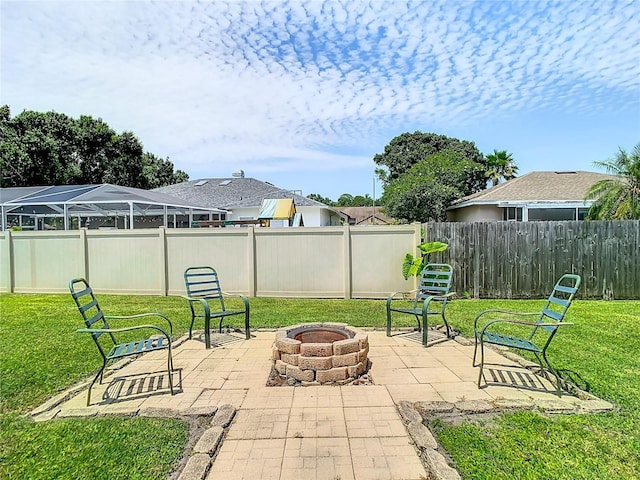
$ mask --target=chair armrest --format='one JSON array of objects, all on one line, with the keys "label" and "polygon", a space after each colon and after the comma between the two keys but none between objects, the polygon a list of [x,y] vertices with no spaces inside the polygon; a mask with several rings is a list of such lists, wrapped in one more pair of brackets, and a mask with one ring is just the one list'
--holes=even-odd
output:
[{"label": "chair armrest", "polygon": [[105,319],[113,320],[112,319],[118,320],[123,319],[130,319],[150,317],[159,317],[165,320],[169,326],[169,330],[171,337],[173,334],[173,328],[172,323],[169,318],[164,315],[160,313],[141,313],[143,314],[138,314],[127,316],[106,316],[105,314]]},{"label": "chair armrest", "polygon": [[442,294],[428,294],[430,295],[426,298],[433,298],[437,300],[441,300],[445,299],[447,300],[456,295],[456,292],[448,292],[450,293]]},{"label": "chair armrest", "polygon": [[160,327],[153,325],[135,325],[137,326],[119,328],[113,329],[114,328],[104,329],[83,328],[75,330],[78,333],[119,333],[129,331],[147,329],[157,330],[158,331],[169,340],[172,338],[167,334],[165,330]]},{"label": "chair armrest", "polygon": [[237,294],[225,292],[223,290],[222,294],[227,297],[233,297],[240,298],[244,304],[245,305],[245,309],[249,309],[249,301],[247,297],[245,295],[241,294]]},{"label": "chair armrest", "polygon": [[521,320],[513,319],[508,319],[495,319],[490,321],[484,326],[480,332],[482,336],[487,330],[490,326],[499,323],[506,323],[516,325],[520,325],[530,327],[559,327],[564,326],[573,325],[573,323],[565,322],[529,322]]},{"label": "chair armrest", "polygon": [[516,317],[536,316],[540,316],[540,312],[532,312],[528,313],[522,312],[516,312],[498,309],[490,309],[481,312],[477,315],[474,321],[474,330],[478,331],[478,324],[480,320],[484,315],[489,314],[498,314],[511,316]]},{"label": "chair armrest", "polygon": [[[415,298],[415,294],[417,293],[418,289],[413,289],[415,290],[405,291],[401,291],[392,293],[387,297],[387,301],[394,300],[414,300]],[[409,295],[412,295],[413,293],[413,297],[409,298]],[[397,299],[398,296],[402,296],[398,298]]]}]

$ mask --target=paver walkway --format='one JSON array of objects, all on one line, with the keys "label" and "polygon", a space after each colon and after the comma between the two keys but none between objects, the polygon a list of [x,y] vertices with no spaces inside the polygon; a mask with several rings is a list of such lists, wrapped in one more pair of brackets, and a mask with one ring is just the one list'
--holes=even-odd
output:
[{"label": "paver walkway", "polygon": [[[94,386],[91,407],[86,407],[86,390],[40,415],[47,418],[82,415],[140,413],[150,409],[169,409],[177,414],[210,409],[227,404],[233,405],[238,411],[218,451],[207,479],[341,479],[427,479],[427,474],[396,407],[400,402],[437,401],[467,403],[471,400],[541,402],[558,402],[552,385],[493,351],[487,351],[486,361],[501,364],[485,367],[486,375],[492,382],[486,388],[478,389],[476,384],[478,369],[472,367],[473,347],[452,340],[425,348],[404,336],[387,337],[383,332],[367,332],[369,336],[372,385],[265,387],[270,372],[274,332],[258,331],[250,341],[240,339],[206,350],[200,340],[184,340],[174,349],[175,381],[182,386],[174,397],[167,393],[165,353],[160,351],[144,355],[108,376],[104,384]],[[564,394],[561,401],[570,408],[583,400]]]}]

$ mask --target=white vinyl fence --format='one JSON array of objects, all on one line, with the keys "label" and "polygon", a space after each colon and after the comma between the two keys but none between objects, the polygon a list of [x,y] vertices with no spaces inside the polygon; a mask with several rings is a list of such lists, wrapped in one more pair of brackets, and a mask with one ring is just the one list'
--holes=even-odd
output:
[{"label": "white vinyl fence", "polygon": [[400,267],[406,253],[416,254],[416,247],[421,241],[419,224],[391,226],[274,228],[232,228],[113,230],[94,230],[18,232],[0,231],[0,291],[22,293],[67,293],[69,280],[76,277],[85,277],[97,293],[161,295],[179,295],[184,293],[183,271],[188,267],[207,265],[216,268],[226,291],[264,297],[367,298],[384,298],[391,292],[414,289],[414,279],[404,280]]}]

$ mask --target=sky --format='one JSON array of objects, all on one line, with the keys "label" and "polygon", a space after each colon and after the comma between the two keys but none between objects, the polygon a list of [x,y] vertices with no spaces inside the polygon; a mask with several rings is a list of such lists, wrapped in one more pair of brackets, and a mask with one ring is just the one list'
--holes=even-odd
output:
[{"label": "sky", "polygon": [[640,140],[640,2],[623,0],[456,0],[417,2],[403,0],[277,1],[54,1],[0,1],[0,103],[9,105],[13,117],[24,110],[55,111],[77,118],[82,114],[101,119],[118,132],[133,131],[148,152],[171,160],[176,168],[187,172],[191,179],[229,177],[235,171],[306,195],[316,193],[335,200],[342,194],[380,196],[382,187],[375,178],[373,158],[395,137],[405,132],[431,132],[474,142],[483,154],[506,149],[518,164],[520,174],[541,170],[602,170],[593,163],[613,158],[620,147],[630,151]]}]

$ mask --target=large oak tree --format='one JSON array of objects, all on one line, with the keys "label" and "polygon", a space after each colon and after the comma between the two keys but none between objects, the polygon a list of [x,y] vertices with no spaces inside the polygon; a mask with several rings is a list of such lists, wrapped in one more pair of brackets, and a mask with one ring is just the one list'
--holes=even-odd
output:
[{"label": "large oak tree", "polygon": [[445,210],[457,199],[484,189],[487,182],[487,160],[472,142],[436,134],[417,131],[413,133],[404,133],[394,138],[385,148],[383,153],[374,155],[374,162],[382,167],[375,170],[385,186],[382,201],[386,208],[386,213],[394,218],[411,222],[437,221],[446,219]]},{"label": "large oak tree", "polygon": [[174,171],[173,163],[144,151],[142,143],[132,132],[117,133],[100,119],[84,116],[77,119],[55,112],[39,112],[26,110],[11,119],[9,106],[0,106],[0,187],[76,184],[93,184],[108,183],[125,186],[148,189],[181,182],[188,180],[188,175],[181,170]]}]

